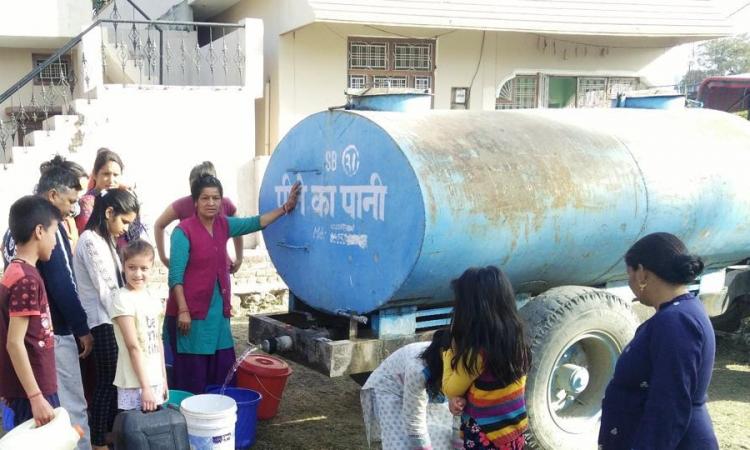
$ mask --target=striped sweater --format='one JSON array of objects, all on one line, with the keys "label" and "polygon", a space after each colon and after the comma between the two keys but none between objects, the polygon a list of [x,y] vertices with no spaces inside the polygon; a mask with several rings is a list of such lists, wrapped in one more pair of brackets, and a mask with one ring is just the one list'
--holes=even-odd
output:
[{"label": "striped sweater", "polygon": [[443,353],[443,392],[449,397],[466,397],[466,405],[464,411],[463,420],[467,421],[469,417],[473,418],[481,429],[496,446],[500,447],[518,438],[528,428],[528,421],[524,395],[526,379],[525,375],[509,385],[505,385],[483,370],[483,362],[481,356],[477,360],[480,376],[472,375],[466,372],[460,363],[456,369],[452,369],[450,363],[453,356],[452,350],[448,350]]}]

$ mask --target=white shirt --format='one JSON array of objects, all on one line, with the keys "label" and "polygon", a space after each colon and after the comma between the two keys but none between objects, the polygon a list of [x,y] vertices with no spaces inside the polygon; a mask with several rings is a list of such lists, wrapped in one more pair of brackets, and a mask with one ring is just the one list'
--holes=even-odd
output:
[{"label": "white shirt", "polygon": [[401,400],[391,405],[380,405],[379,410],[396,418],[396,423],[402,423],[404,435],[396,438],[394,442],[383,442],[383,448],[412,448],[416,441],[430,443],[435,450],[451,448],[453,418],[449,411],[447,402],[441,403],[430,403],[425,387],[424,363],[420,356],[431,342],[418,342],[404,346],[388,356],[368,378],[360,393],[368,442],[380,434],[380,420],[390,420],[384,417],[376,417],[372,397],[385,394]]},{"label": "white shirt", "polygon": [[120,261],[111,245],[107,241],[92,230],[86,230],[80,236],[76,248],[74,259],[74,270],[78,285],[79,296],[83,307],[87,315],[89,329],[102,324],[111,324],[110,314],[113,301],[120,287],[118,281],[122,279],[122,267]]},{"label": "white shirt", "polygon": [[[163,322],[165,307],[164,302],[151,296],[148,290],[133,291],[126,287],[120,289],[114,299],[112,310],[112,319],[122,316],[133,316],[142,360],[150,386],[164,384],[162,368],[164,359],[161,350],[161,330]],[[113,384],[120,388],[141,388],[138,377],[133,367],[130,355],[120,328],[117,323],[113,323],[114,331],[118,347],[118,355],[116,373]]]}]

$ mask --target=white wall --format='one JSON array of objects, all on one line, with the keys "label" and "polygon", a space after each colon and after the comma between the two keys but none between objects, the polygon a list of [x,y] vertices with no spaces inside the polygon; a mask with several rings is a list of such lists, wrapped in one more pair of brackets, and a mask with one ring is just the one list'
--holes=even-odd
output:
[{"label": "white wall", "polygon": [[46,46],[53,42],[63,43],[81,32],[83,27],[91,22],[92,10],[92,2],[85,0],[2,0],[0,8],[0,47],[16,47],[35,46],[28,44],[36,42]]},{"label": "white wall", "polygon": [[[0,172],[0,230],[7,228],[7,210],[15,199],[30,192],[39,176],[38,164],[58,153],[80,163],[87,168],[92,167],[97,148],[107,147],[119,153],[125,163],[124,182],[137,188],[145,223],[150,226],[165,207],[177,198],[189,194],[188,178],[189,170],[200,161],[210,160],[215,164],[226,194],[238,205],[239,214],[246,215],[257,211],[257,184],[254,180],[255,100],[262,92],[262,23],[248,18],[245,38],[245,86],[185,86],[105,85],[101,76],[92,78],[92,100],[77,99],[74,106],[81,122],[73,128],[79,131],[82,144],[70,150],[72,131],[39,132],[39,140],[34,147],[13,149],[13,162]],[[86,36],[82,45],[86,48],[100,48],[102,35],[97,30]],[[101,58],[90,58],[88,64],[94,66]],[[70,122],[65,128],[74,127]]]},{"label": "white wall", "polygon": [[[236,22],[246,17],[262,18],[264,31],[263,38],[263,48],[264,64],[262,81],[266,84],[267,95],[256,101],[256,155],[270,154],[280,138],[279,131],[279,109],[281,92],[279,81],[279,57],[280,41],[279,37],[282,31],[310,21],[312,17],[312,13],[306,1],[292,0],[241,0],[239,3],[212,19],[217,22]],[[267,107],[271,111],[267,121],[266,112]]]},{"label": "white wall", "polygon": [[[517,74],[533,74],[540,72],[557,75],[587,75],[638,76],[649,85],[672,83],[671,62],[659,62],[662,55],[676,43],[674,39],[658,38],[575,36],[561,36],[552,51],[551,40],[547,51],[540,49],[538,35],[517,33],[486,32],[481,58],[482,31],[392,27],[383,31],[368,26],[330,23],[315,23],[280,35],[290,17],[282,11],[290,1],[276,2],[245,0],[215,19],[231,21],[242,15],[263,18],[265,24],[264,53],[266,64],[264,76],[269,84],[270,121],[267,125],[263,118],[265,104],[259,102],[256,109],[256,154],[264,154],[265,134],[269,134],[271,150],[291,127],[306,116],[330,106],[343,104],[347,79],[347,37],[352,36],[370,36],[432,38],[437,36],[434,108],[450,108],[451,87],[468,87],[476,70],[470,104],[471,109],[494,109],[496,92],[503,83]],[[602,57],[599,49],[607,47],[609,52]],[[581,42],[575,44],[562,41]]]},{"label": "white wall", "polygon": [[206,159],[213,161],[225,189],[225,194],[237,203],[241,213],[249,213],[257,200],[251,197],[245,185],[252,186],[253,128],[246,125],[254,121],[253,109],[248,107],[253,99],[242,88],[198,88],[126,86],[111,85],[98,91],[98,98],[89,105],[79,104],[79,111],[84,117],[84,145],[71,154],[63,145],[32,147],[27,151],[16,150],[13,163],[4,171],[0,171],[0,184],[4,193],[0,198],[0,230],[7,228],[7,210],[14,199],[31,191],[38,177],[38,164],[58,152],[88,168],[92,167],[96,151],[99,147],[107,147],[121,155],[125,165],[124,181],[136,189],[142,204],[144,221],[150,225],[166,206],[175,199],[189,194],[188,175],[192,166]]}]

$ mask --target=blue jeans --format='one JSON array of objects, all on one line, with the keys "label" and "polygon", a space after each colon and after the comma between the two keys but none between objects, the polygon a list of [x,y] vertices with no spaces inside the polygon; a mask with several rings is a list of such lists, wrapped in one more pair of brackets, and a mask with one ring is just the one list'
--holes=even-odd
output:
[{"label": "blue jeans", "polygon": [[[17,398],[15,399],[7,399],[8,407],[14,412],[14,427],[19,425],[28,420],[33,418],[33,416],[30,401],[26,398]],[[59,399],[56,393],[48,396],[44,396],[53,408],[59,407],[60,405]]]}]

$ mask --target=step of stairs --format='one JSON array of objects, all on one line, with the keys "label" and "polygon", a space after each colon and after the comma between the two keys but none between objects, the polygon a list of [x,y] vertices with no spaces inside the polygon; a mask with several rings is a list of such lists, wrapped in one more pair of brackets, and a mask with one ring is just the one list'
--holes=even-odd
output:
[{"label": "step of stairs", "polygon": [[52,131],[62,131],[77,128],[77,124],[79,120],[79,116],[76,114],[70,114],[66,115],[54,115],[43,121],[43,126],[45,130]]}]

